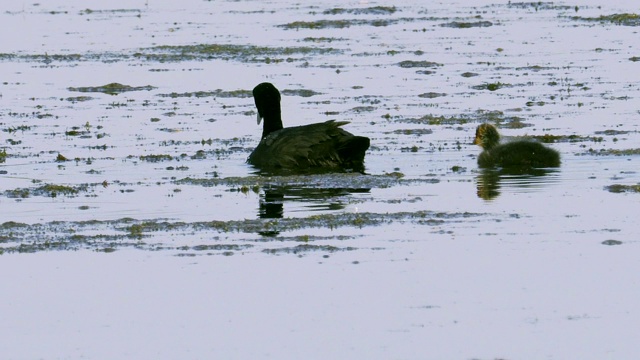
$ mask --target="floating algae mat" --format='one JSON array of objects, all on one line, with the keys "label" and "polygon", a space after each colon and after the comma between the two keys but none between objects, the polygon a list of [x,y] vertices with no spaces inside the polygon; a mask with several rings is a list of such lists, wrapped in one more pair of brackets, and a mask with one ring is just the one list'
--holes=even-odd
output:
[{"label": "floating algae mat", "polygon": [[117,83],[111,83],[106,85],[100,86],[72,87],[67,88],[69,91],[86,92],[99,92],[107,94],[114,95],[125,92],[134,91],[140,91],[144,90],[148,91],[154,89],[154,87],[149,85],[145,86],[133,86],[125,85]]}]

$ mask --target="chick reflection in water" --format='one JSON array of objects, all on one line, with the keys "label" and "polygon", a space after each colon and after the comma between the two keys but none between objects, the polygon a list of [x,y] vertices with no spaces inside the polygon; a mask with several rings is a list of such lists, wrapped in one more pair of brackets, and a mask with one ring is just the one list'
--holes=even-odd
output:
[{"label": "chick reflection in water", "polygon": [[485,200],[491,200],[499,196],[500,192],[500,186],[499,182],[500,180],[500,176],[498,172],[490,170],[482,170],[480,174],[476,178],[477,196]]},{"label": "chick reflection in water", "polygon": [[506,187],[512,189],[516,189],[516,192],[526,192],[538,189],[550,183],[557,181],[558,177],[553,175],[557,175],[557,170],[551,169],[514,169],[504,168],[500,169],[492,168],[487,169],[480,169],[476,181],[477,196],[485,200],[492,200],[499,196],[501,192],[501,188]]}]

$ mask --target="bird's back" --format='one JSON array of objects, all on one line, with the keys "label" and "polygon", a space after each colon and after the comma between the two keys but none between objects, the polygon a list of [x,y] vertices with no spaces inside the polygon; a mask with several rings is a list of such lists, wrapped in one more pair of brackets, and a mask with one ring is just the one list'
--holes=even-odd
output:
[{"label": "bird's back", "polygon": [[540,143],[533,141],[515,141],[499,145],[489,150],[483,151],[478,158],[478,164],[482,167],[491,167],[495,166],[508,167],[531,167],[535,168],[548,167],[556,167],[560,166],[560,154],[555,150],[547,147]]},{"label": "bird's back", "polygon": [[286,128],[273,132],[263,138],[257,147],[248,158],[249,163],[264,170],[282,170],[305,171],[313,169],[351,169],[362,172],[365,153],[371,141],[366,137],[356,136],[340,128],[349,122],[338,122],[331,120],[326,122]]}]

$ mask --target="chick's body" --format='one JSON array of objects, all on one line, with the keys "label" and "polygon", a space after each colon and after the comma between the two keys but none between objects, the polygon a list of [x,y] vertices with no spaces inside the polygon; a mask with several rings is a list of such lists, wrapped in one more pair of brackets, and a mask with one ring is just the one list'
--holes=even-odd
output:
[{"label": "chick's body", "polygon": [[560,154],[555,150],[547,147],[540,143],[529,140],[518,140],[500,144],[500,136],[497,130],[493,125],[487,124],[482,124],[477,127],[474,143],[482,147],[485,150],[478,156],[478,165],[483,168],[495,167],[512,168],[533,168],[556,167],[560,166]]}]

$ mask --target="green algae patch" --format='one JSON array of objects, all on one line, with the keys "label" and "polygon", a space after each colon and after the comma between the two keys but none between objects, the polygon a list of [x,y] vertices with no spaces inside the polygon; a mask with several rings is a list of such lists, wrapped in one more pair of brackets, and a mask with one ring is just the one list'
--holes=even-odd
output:
[{"label": "green algae patch", "polygon": [[25,228],[29,227],[29,225],[24,223],[20,223],[12,221],[8,221],[1,224],[0,225],[0,230],[4,231],[8,230],[9,231],[16,230],[21,228]]},{"label": "green algae patch", "polygon": [[[418,129],[398,129],[390,132],[386,132],[387,134],[408,135],[413,135],[417,136],[428,135],[433,133],[433,130],[429,129],[426,129],[420,128]],[[415,152],[417,151],[412,151]]]},{"label": "green algae patch", "polygon": [[0,163],[5,163],[7,157],[7,153],[5,149],[1,149],[3,150],[0,150]]},{"label": "green algae patch", "polygon": [[401,179],[393,176],[383,175],[364,175],[357,173],[344,173],[342,174],[291,175],[289,176],[256,176],[201,179],[191,178],[184,178],[173,182],[178,185],[195,185],[208,187],[217,186],[223,186],[240,189],[244,186],[249,188],[286,187],[333,189],[339,188],[352,189],[387,188],[398,185],[406,185],[420,183],[439,183],[437,178]]},{"label": "green algae patch", "polygon": [[[0,252],[11,253],[33,253],[49,251],[75,251],[83,249],[91,250],[100,252],[111,253],[120,248],[128,247],[141,248],[141,243],[137,241],[133,242],[121,235],[110,235],[106,234],[88,235],[74,234],[73,230],[69,228],[60,228],[60,222],[49,224],[40,224],[32,225],[31,228],[21,229],[14,230],[14,243],[8,246],[0,247]],[[25,237],[33,237],[32,241],[24,241],[16,244],[15,240],[25,239]],[[31,231],[43,231],[41,235],[36,237]],[[56,231],[55,235],[50,235],[48,231]]]},{"label": "green algae patch", "polygon": [[64,162],[69,161],[69,159],[63,155],[59,153],[58,153],[56,157],[56,162]]},{"label": "green algae patch", "polygon": [[316,252],[332,253],[342,251],[352,251],[358,249],[354,247],[340,247],[329,245],[320,245],[306,244],[302,244],[293,247],[271,248],[262,250],[262,252],[269,254],[275,255],[280,254],[289,254],[300,255],[305,253]]},{"label": "green algae patch", "polygon": [[[15,133],[19,131],[23,132],[28,131],[32,129],[31,126],[27,125],[19,125],[17,126],[13,126],[6,128],[2,129],[3,132],[11,133]],[[9,113],[9,115],[17,115],[15,114]]]},{"label": "green algae patch", "polygon": [[86,191],[87,187],[85,186],[69,186],[61,185],[47,184],[33,190],[32,194],[39,196],[56,197],[60,195],[65,196],[73,196],[77,194],[82,191]]},{"label": "green algae patch", "polygon": [[586,155],[609,156],[629,156],[640,155],[640,148],[635,148],[633,149],[603,149],[597,150],[593,149],[589,149],[586,153],[582,153],[582,155]]},{"label": "green algae patch", "polygon": [[565,11],[570,10],[579,11],[579,6],[562,5],[551,2],[536,1],[530,2],[515,2],[509,1],[505,6],[509,8],[531,9],[535,11],[546,10],[558,10]]},{"label": "green algae patch", "polygon": [[488,83],[472,86],[473,89],[478,90],[484,90],[495,91],[504,88],[514,87],[512,86],[514,85],[497,82],[495,83]]},{"label": "green algae patch", "polygon": [[572,20],[585,21],[590,22],[609,23],[617,25],[630,26],[640,26],[640,15],[631,13],[619,13],[621,14],[602,15],[598,17],[583,17],[577,16],[571,17]]},{"label": "green algae patch", "polygon": [[622,241],[611,239],[607,240],[605,240],[600,243],[603,245],[610,246],[614,246],[621,245],[624,243]]},{"label": "green algae patch", "polygon": [[442,64],[434,62],[428,61],[417,61],[408,60],[398,63],[398,65],[402,68],[435,68],[441,66],[442,66]]},{"label": "green algae patch", "polygon": [[201,244],[203,245],[198,245],[187,248],[196,251],[240,251],[254,247],[250,244],[242,244],[244,245],[236,244]]},{"label": "green algae patch", "polygon": [[91,9],[87,8],[87,9],[82,10],[78,13],[81,15],[100,14],[134,14],[139,17],[142,12],[142,10],[138,9]]},{"label": "green algae patch", "polygon": [[[164,63],[169,62],[194,61],[225,60],[233,60],[243,62],[277,63],[285,61],[290,62],[297,60],[293,56],[306,56],[342,53],[342,51],[334,48],[308,47],[303,46],[295,47],[270,47],[250,45],[224,44],[200,44],[196,45],[161,45],[153,47],[138,49],[132,52],[116,52],[69,54],[24,54],[0,53],[0,61],[20,61],[50,64],[56,62],[85,62],[94,61],[106,63],[129,61],[137,62],[144,61]],[[70,88],[71,91],[98,92],[110,93],[109,85],[103,86]],[[126,90],[125,91],[149,90],[154,87],[144,86]],[[116,87],[113,92],[119,93],[124,92]]]},{"label": "green algae patch", "polygon": [[441,97],[443,97],[447,95],[446,93],[429,92],[427,93],[419,94],[418,97],[431,99]]},{"label": "green algae patch", "polygon": [[[301,253],[313,251],[330,252],[357,250],[347,243],[355,237],[332,234],[332,230],[345,227],[361,229],[394,223],[403,224],[411,224],[438,228],[447,223],[475,221],[487,215],[465,212],[446,213],[425,210],[413,212],[376,213],[372,212],[346,212],[307,216],[303,218],[252,219],[219,221],[215,220],[195,222],[169,221],[164,219],[148,220],[137,220],[129,218],[114,220],[64,221],[30,224],[7,222],[0,224],[0,238],[6,240],[0,244],[0,252],[30,252],[85,249],[103,252],[112,252],[122,248],[132,248],[151,251],[168,250],[180,252],[186,256],[190,252],[204,254],[215,252],[225,255],[252,250],[275,254],[286,253]],[[179,243],[180,236],[197,234],[208,241],[196,245]],[[339,240],[346,243],[340,246],[312,243],[317,240]],[[299,231],[305,229],[316,229],[310,231],[317,235],[295,235],[283,236],[286,232]],[[318,230],[329,231],[328,236],[318,236]],[[236,239],[232,244],[221,239]],[[274,243],[278,243],[278,248],[274,248]],[[170,243],[165,239],[173,239]]]},{"label": "green algae patch", "polygon": [[632,185],[613,184],[605,187],[606,190],[612,193],[640,193],[640,184]]},{"label": "green algae patch", "polygon": [[587,136],[575,135],[559,135],[546,134],[542,135],[535,135],[527,136],[527,138],[532,138],[544,143],[559,143],[566,142],[570,143],[581,142],[602,142],[604,138],[600,137]]},{"label": "green algae patch", "polygon": [[167,62],[190,61],[197,60],[201,61],[214,59],[229,60],[235,60],[245,62],[279,62],[278,57],[288,57],[296,55],[318,55],[338,53],[338,50],[330,48],[308,47],[269,47],[249,45],[219,44],[202,44],[198,45],[186,45],[178,46],[164,45],[143,49],[133,55],[137,58],[152,61]]},{"label": "green algae patch", "polygon": [[127,230],[128,230],[128,237],[133,238],[141,238],[144,236],[143,231],[144,233],[144,228],[142,224],[134,224],[130,226],[129,226]]},{"label": "green algae patch", "polygon": [[88,191],[89,185],[70,186],[50,184],[46,184],[41,186],[33,188],[20,188],[4,191],[3,195],[9,198],[28,198],[34,196],[39,196],[55,198],[55,197],[62,196],[73,197],[78,195],[79,193]]},{"label": "green algae patch", "polygon": [[28,198],[31,194],[29,189],[27,188],[19,188],[17,189],[5,190],[3,194],[5,196],[9,198]]},{"label": "green algae patch", "polygon": [[20,54],[4,53],[0,53],[0,61],[14,61],[16,60],[21,61],[38,62],[46,64],[49,64],[53,62],[76,62],[86,60],[87,56],[80,54]]},{"label": "green algae patch", "polygon": [[174,157],[170,155],[166,154],[161,154],[155,155],[151,154],[153,155],[143,155],[139,156],[140,161],[155,162],[170,161],[174,159]]},{"label": "green algae patch", "polygon": [[76,97],[67,97],[65,100],[70,102],[73,103],[89,101],[94,99],[93,97],[87,96],[78,96]]},{"label": "green algae patch", "polygon": [[473,72],[465,72],[461,74],[461,76],[467,78],[479,76],[480,74]]},{"label": "green algae patch", "polygon": [[470,123],[489,122],[497,124],[501,127],[508,127],[519,128],[527,125],[521,121],[524,120],[517,116],[507,116],[503,111],[482,110],[478,110],[470,114],[464,114],[449,116],[428,114],[418,118],[404,118],[397,121],[414,124],[439,125],[461,125]]},{"label": "green algae patch", "polygon": [[599,131],[595,131],[595,134],[608,135],[608,136],[625,135],[630,133],[630,131],[625,130],[621,130],[609,129],[607,130]]},{"label": "green algae patch", "polygon": [[163,97],[177,98],[188,97],[202,98],[206,97],[221,98],[248,98],[253,96],[251,90],[235,90],[227,91],[220,89],[212,91],[200,91],[192,92],[178,93],[158,94],[158,96]]},{"label": "green algae patch", "polygon": [[469,118],[457,116],[453,116],[447,117],[447,116],[427,114],[419,118],[413,118],[401,119],[398,121],[416,124],[439,125],[466,124],[471,121]]},{"label": "green algae patch", "polygon": [[359,19],[350,19],[346,20],[328,20],[306,21],[297,21],[285,24],[279,25],[278,26],[285,29],[291,29],[295,30],[304,29],[326,29],[335,28],[339,29],[348,28],[352,26],[364,26],[385,27],[396,23],[400,20],[394,19],[375,19],[371,20]]},{"label": "green algae patch", "polygon": [[493,23],[489,21],[466,22],[453,21],[454,22],[443,23],[439,25],[442,27],[456,28],[463,29],[472,28],[485,27],[489,27],[493,26]]},{"label": "green algae patch", "polygon": [[357,113],[362,113],[373,112],[377,108],[373,106],[358,106],[349,110],[350,112]]},{"label": "green algae patch", "polygon": [[284,95],[291,96],[293,96],[310,97],[323,94],[312,90],[304,89],[297,89],[293,90],[289,89],[285,89],[280,92]]},{"label": "green algae patch", "polygon": [[374,6],[376,7],[360,8],[349,9],[341,8],[336,8],[325,10],[322,14],[329,15],[353,14],[356,15],[390,15],[396,12],[397,8],[394,6],[389,7],[387,6]]},{"label": "green algae patch", "polygon": [[131,86],[118,83],[111,83],[105,85],[99,86],[77,87],[69,87],[68,90],[70,91],[85,92],[99,92],[111,95],[115,95],[120,93],[134,91],[148,91],[156,88],[150,85],[144,86]]}]

